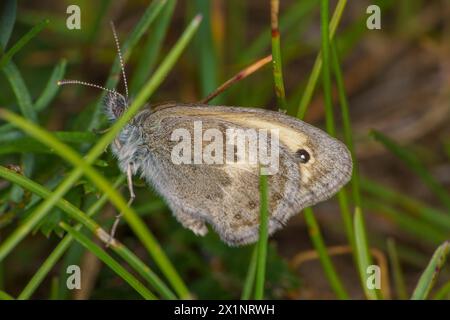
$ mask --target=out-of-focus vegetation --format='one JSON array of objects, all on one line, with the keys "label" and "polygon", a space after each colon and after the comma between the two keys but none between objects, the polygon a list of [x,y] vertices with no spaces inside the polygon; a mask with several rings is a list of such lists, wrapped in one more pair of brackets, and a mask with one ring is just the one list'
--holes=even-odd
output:
[{"label": "out-of-focus vegetation", "polygon": [[[450,2],[417,0],[337,1],[320,0],[242,1],[238,0],[70,1],[19,2],[6,0],[0,4],[0,196],[0,298],[104,299],[113,298],[260,298],[319,299],[340,298],[449,299],[450,271],[445,259],[449,249],[450,221],[449,31]],[[194,236],[175,220],[163,202],[143,181],[135,179],[137,198],[131,209],[126,207],[125,183],[110,152],[104,150],[128,119],[146,102],[154,104],[166,101],[195,102],[205,97],[236,73],[272,53],[273,66],[263,67],[218,95],[209,103],[279,109],[326,129],[329,133],[346,142],[353,154],[355,171],[352,181],[331,200],[304,211],[268,240],[252,246],[229,248],[212,231],[204,238]],[[109,126],[102,112],[103,92],[81,86],[57,87],[56,82],[64,78],[91,82],[122,91],[120,68],[109,23],[113,20],[119,33],[128,74],[132,104],[123,118],[106,133],[100,133]],[[124,245],[107,247],[98,239],[111,225],[118,210],[125,213],[116,236]],[[68,291],[66,270],[69,265],[79,265],[83,271],[82,290]],[[81,30],[70,30],[66,27],[67,7],[76,3],[81,9]],[[381,7],[381,30],[368,30],[366,9],[371,3]],[[367,267],[374,263],[381,268],[381,291],[366,287]],[[261,189],[263,199],[266,190],[263,178]]]}]

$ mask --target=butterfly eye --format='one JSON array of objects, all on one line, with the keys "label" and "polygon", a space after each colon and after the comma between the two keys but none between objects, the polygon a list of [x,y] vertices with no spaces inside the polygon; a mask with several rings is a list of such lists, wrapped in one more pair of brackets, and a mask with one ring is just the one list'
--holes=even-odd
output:
[{"label": "butterfly eye", "polygon": [[296,155],[301,163],[305,164],[306,163],[310,160],[310,155],[307,151],[303,149],[300,149],[296,151]]}]

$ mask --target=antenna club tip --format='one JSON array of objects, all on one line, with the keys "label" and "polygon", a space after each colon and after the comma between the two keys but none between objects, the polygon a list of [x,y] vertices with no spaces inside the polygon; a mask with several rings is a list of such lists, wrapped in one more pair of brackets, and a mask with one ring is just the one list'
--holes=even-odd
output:
[{"label": "antenna club tip", "polygon": [[60,80],[59,80],[55,83],[59,86],[62,85],[62,81]]},{"label": "antenna club tip", "polygon": [[203,19],[203,15],[199,13],[199,14],[196,15],[194,19],[195,23],[199,24],[202,20]]}]

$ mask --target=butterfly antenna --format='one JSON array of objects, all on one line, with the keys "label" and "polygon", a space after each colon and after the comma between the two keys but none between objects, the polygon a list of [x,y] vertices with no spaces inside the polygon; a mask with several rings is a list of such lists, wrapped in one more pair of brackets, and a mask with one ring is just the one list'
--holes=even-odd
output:
[{"label": "butterfly antenna", "polygon": [[118,95],[125,99],[122,94],[121,94],[114,90],[103,87],[102,86],[91,83],[86,82],[77,80],[61,80],[57,82],[57,85],[62,86],[60,85],[73,84],[77,84],[92,87],[100,89],[116,95]]},{"label": "butterfly antenna", "polygon": [[128,86],[127,81],[124,64],[123,59],[121,52],[119,40],[117,35],[115,27],[113,22],[112,21],[110,22],[114,38],[116,46],[119,59],[121,67],[122,75],[124,82],[125,91],[126,95],[126,99],[128,100]]}]

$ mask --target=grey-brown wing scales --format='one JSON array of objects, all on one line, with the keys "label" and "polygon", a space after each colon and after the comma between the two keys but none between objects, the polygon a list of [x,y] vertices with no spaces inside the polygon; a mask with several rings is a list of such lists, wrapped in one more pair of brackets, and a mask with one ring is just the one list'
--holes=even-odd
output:
[{"label": "grey-brown wing scales", "polygon": [[[236,245],[254,242],[258,239],[259,216],[259,178],[257,165],[233,164],[174,164],[171,157],[173,149],[179,141],[172,141],[171,137],[174,130],[182,128],[188,130],[193,138],[194,121],[202,120],[202,131],[215,127],[224,133],[227,128],[240,128],[235,123],[222,120],[217,117],[205,117],[189,116],[173,112],[159,111],[149,117],[154,117],[145,130],[152,160],[148,170],[155,170],[150,181],[167,201],[175,216],[183,225],[199,235],[205,235],[207,230],[204,223],[209,223],[227,244]],[[269,177],[269,232],[272,233],[286,222],[287,218],[301,209],[294,192],[299,189],[299,171],[292,154],[282,146],[280,152],[280,161],[278,173]],[[224,136],[224,147],[234,147],[227,144]],[[204,148],[211,142],[203,142]]]}]

